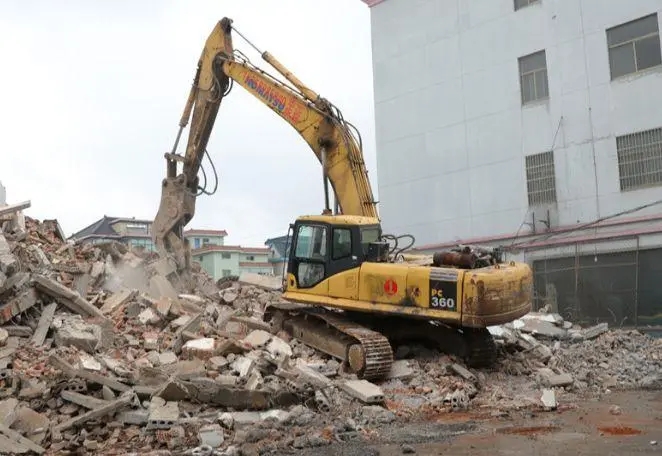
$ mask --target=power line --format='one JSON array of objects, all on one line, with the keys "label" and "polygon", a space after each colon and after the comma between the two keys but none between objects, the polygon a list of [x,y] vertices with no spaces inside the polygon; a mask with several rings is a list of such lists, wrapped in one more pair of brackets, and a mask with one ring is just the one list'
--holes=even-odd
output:
[{"label": "power line", "polygon": [[625,215],[631,214],[654,206],[662,204],[662,199],[642,205],[633,208],[613,214],[596,219],[596,220],[579,225],[571,229],[558,232],[550,233],[544,236],[535,239],[519,242],[521,243],[514,243],[509,246],[504,247],[504,250],[510,250],[520,246],[543,241],[556,237],[569,234],[586,229],[599,224],[605,221]]}]

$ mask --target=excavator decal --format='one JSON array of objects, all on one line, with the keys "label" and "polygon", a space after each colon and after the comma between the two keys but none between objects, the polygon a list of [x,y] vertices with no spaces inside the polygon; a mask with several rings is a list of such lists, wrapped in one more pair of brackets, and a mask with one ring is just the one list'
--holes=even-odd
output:
[{"label": "excavator decal", "polygon": [[244,79],[244,81],[249,88],[257,93],[261,98],[280,112],[282,112],[287,106],[285,97],[281,96],[274,90],[258,81],[254,78],[247,74]]},{"label": "excavator decal", "polygon": [[430,273],[430,308],[441,310],[456,312],[458,310],[457,301],[457,273],[433,269]]},{"label": "excavator decal", "polygon": [[390,278],[389,277],[384,284],[384,290],[387,295],[392,296],[396,294],[398,290],[398,286],[396,281]]}]

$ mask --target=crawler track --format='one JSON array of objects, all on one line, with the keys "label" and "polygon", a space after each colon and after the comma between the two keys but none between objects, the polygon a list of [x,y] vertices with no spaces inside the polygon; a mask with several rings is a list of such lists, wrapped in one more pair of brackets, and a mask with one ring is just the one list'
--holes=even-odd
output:
[{"label": "crawler track", "polygon": [[462,358],[469,367],[484,368],[492,366],[496,360],[497,352],[496,345],[492,336],[486,328],[458,328],[438,322],[432,323],[426,320],[400,317],[369,315],[353,312],[346,317],[354,321],[362,324],[386,336],[391,344],[395,344],[411,342],[421,342],[442,352]]},{"label": "crawler track", "polygon": [[291,307],[287,305],[274,305],[265,311],[265,320],[271,320],[274,325],[285,329],[302,342],[330,355],[342,359],[352,372],[356,373],[359,378],[374,380],[385,377],[390,371],[393,360],[393,354],[391,345],[386,337],[380,333],[350,320],[342,313],[318,307]]},{"label": "crawler track", "polygon": [[314,348],[344,361],[346,367],[360,378],[375,380],[383,378],[389,373],[394,359],[392,344],[405,343],[415,341],[424,343],[437,350],[463,359],[470,368],[489,368],[494,364],[497,354],[496,344],[488,330],[484,328],[458,328],[439,323],[434,323],[424,320],[401,317],[382,316],[348,311],[340,312],[320,307],[307,306],[289,303],[271,305],[265,312],[265,321],[271,321],[275,330],[284,329],[297,339]]}]

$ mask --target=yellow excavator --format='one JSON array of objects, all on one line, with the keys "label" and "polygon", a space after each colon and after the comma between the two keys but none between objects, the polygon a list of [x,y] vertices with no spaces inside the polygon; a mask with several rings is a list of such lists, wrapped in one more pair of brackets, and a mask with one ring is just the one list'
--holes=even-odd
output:
[{"label": "yellow excavator", "polygon": [[[262,52],[235,29],[231,18],[223,18],[214,28],[208,38],[200,58],[172,152],[166,154],[167,174],[162,183],[162,197],[153,225],[153,235],[158,251],[172,260],[180,278],[190,274],[191,262],[190,249],[183,236],[183,227],[194,217],[196,197],[207,192],[198,175],[211,133],[222,100],[236,83],[252,94],[300,133],[322,165],[325,202],[322,214],[299,216],[288,230],[288,262],[283,284],[283,302],[270,304],[263,315],[275,331],[283,329],[306,344],[341,360],[346,370],[368,380],[382,378],[390,372],[396,344],[414,339],[433,344],[442,351],[461,357],[472,367],[488,367],[496,360],[496,346],[487,327],[515,320],[531,310],[532,290],[532,271],[526,263],[504,262],[500,250],[463,245],[431,255],[416,255],[409,252],[415,241],[411,235],[395,236],[383,233],[363,157],[360,135],[335,106],[307,87],[268,52]],[[233,47],[233,31],[259,52],[262,58],[287,80],[282,80],[253,65],[245,55]],[[176,154],[178,143],[190,118],[191,123],[185,155]],[[329,183],[336,201],[331,209]],[[184,169],[178,175],[177,164],[181,162]]]}]

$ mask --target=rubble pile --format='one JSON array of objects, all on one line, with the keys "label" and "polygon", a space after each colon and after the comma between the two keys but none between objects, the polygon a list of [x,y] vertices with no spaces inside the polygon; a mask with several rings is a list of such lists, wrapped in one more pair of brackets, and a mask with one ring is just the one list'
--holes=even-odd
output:
[{"label": "rubble pile", "polygon": [[490,328],[499,343],[500,357],[495,370],[470,371],[459,360],[418,345],[395,346],[396,360],[388,378],[376,384],[349,375],[338,361],[307,347],[282,330],[274,334],[262,317],[266,305],[280,299],[280,279],[247,274],[236,280],[217,284],[201,270],[195,270],[192,289],[181,285],[169,264],[157,256],[114,243],[75,245],[67,242],[56,221],[34,221],[17,210],[0,217],[0,453],[64,454],[68,451],[96,454],[158,454],[195,449],[200,454],[253,454],[281,447],[300,448],[371,436],[382,427],[397,420],[414,420],[471,407],[498,409],[529,407],[555,409],[556,394],[624,387],[659,387],[660,344],[636,332],[609,331],[605,324],[581,330],[553,314],[531,314],[506,326]]},{"label": "rubble pile", "polygon": [[511,394],[498,390],[499,399],[510,397],[514,402],[525,403],[522,398],[531,398],[531,392],[538,388],[543,392],[552,389],[580,394],[595,393],[602,394],[613,390],[640,389],[662,389],[662,339],[655,339],[636,330],[610,329],[605,322],[585,329],[564,320],[560,315],[551,313],[530,313],[523,318],[502,326],[488,328],[498,342],[501,355],[494,372],[487,377],[494,389],[500,389],[499,381],[504,374],[512,378],[525,378],[532,381],[518,383],[519,389],[509,388]]}]

